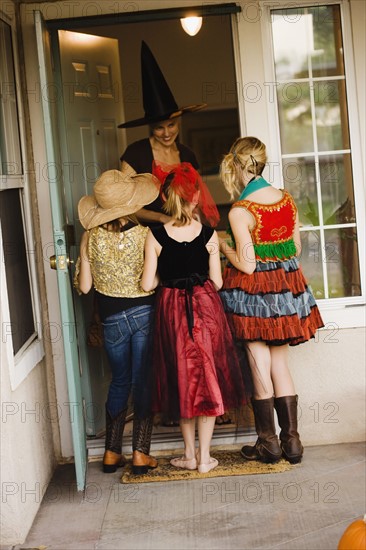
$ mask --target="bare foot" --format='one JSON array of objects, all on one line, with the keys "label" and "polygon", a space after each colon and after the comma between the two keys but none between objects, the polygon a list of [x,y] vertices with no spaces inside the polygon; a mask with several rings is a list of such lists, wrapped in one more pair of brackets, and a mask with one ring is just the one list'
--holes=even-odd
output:
[{"label": "bare foot", "polygon": [[210,459],[209,463],[205,463],[201,464],[198,465],[198,472],[203,474],[208,472],[218,466],[218,462],[216,458],[210,457]]},{"label": "bare foot", "polygon": [[197,469],[197,462],[196,458],[193,458],[189,459],[185,457],[179,457],[171,459],[169,463],[175,467],[184,469],[193,470]]}]

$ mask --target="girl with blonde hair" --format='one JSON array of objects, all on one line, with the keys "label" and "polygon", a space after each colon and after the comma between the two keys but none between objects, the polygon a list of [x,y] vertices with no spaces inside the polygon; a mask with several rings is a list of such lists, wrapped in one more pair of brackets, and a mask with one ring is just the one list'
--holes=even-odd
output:
[{"label": "girl with blonde hair", "polygon": [[[299,463],[304,452],[297,429],[297,397],[288,365],[288,347],[308,341],[323,324],[312,293],[305,279],[298,260],[301,250],[298,213],[294,200],[287,191],[278,189],[269,184],[262,175],[267,159],[265,144],[255,137],[244,137],[236,140],[222,162],[220,172],[223,183],[232,198],[240,193],[229,213],[229,228],[230,242],[221,239],[220,250],[229,259],[223,275],[223,288],[221,295],[227,315],[236,339],[243,341],[247,346],[254,387],[252,402],[258,439],[254,447],[244,446],[241,451],[244,459],[275,463],[282,455],[291,463]],[[276,410],[280,427],[280,445],[276,434],[274,420],[274,409]]]}]

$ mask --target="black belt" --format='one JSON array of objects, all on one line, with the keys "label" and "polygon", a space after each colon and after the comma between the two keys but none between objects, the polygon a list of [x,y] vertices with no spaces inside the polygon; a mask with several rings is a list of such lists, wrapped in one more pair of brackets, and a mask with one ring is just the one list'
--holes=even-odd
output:
[{"label": "black belt", "polygon": [[193,296],[193,290],[194,286],[203,286],[208,279],[207,275],[203,275],[196,273],[189,276],[191,277],[184,278],[180,278],[163,281],[162,284],[163,287],[172,288],[176,288],[180,289],[185,290],[185,306],[188,325],[189,333],[193,340],[193,335],[194,319],[192,298]]}]

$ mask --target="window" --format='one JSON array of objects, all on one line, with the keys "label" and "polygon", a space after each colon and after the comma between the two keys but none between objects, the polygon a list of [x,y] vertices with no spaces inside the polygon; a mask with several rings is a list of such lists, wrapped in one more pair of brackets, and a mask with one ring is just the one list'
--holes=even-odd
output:
[{"label": "window", "polygon": [[294,197],[299,209],[302,244],[302,264],[317,299],[329,299],[358,297],[362,295],[360,272],[352,154],[348,113],[347,85],[344,57],[344,49],[340,5],[317,5],[308,7],[271,10],[272,34],[281,151],[284,185]]},{"label": "window", "polygon": [[[0,209],[2,256],[1,274],[2,282],[2,298],[7,297],[7,306],[3,306],[2,342],[11,350],[13,358],[10,362],[16,369],[21,364],[28,350],[38,344],[38,312],[34,257],[30,236],[32,232],[28,197],[25,187],[25,179],[23,166],[21,130],[17,84],[11,25],[0,18],[0,113]],[[27,355],[28,363],[23,375],[40,360],[40,349],[35,354],[32,348],[32,353]],[[19,373],[11,380],[19,382],[22,378]]]}]

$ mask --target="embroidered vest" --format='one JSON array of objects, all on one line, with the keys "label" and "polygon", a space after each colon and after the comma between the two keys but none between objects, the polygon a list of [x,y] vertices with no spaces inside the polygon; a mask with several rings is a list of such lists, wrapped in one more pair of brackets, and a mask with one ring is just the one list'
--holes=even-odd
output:
[{"label": "embroidered vest", "polygon": [[282,199],[275,203],[266,205],[253,202],[249,200],[236,201],[231,208],[240,207],[244,208],[252,214],[255,224],[251,232],[255,252],[257,261],[275,261],[289,259],[296,256],[296,247],[293,238],[297,209],[294,201],[291,195],[284,190]]}]

